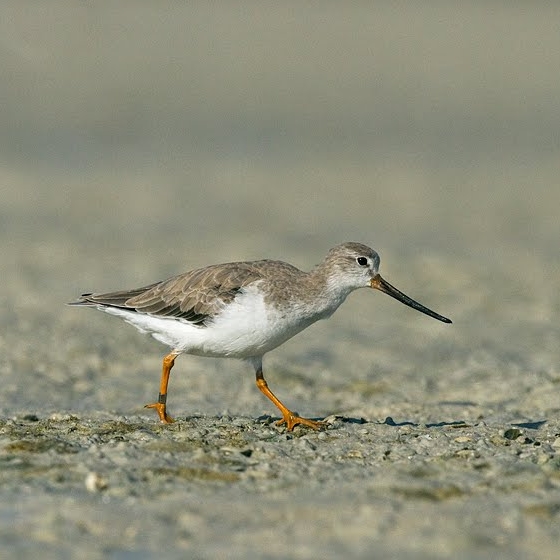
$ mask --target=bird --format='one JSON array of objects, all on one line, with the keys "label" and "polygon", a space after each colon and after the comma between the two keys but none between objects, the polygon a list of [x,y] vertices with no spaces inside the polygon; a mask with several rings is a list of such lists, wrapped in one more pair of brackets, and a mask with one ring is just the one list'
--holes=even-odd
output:
[{"label": "bird", "polygon": [[270,389],[263,375],[263,356],[317,321],[330,317],[353,291],[362,288],[379,290],[408,306],[444,323],[453,322],[412,299],[387,282],[379,273],[380,257],[372,248],[358,242],[345,242],[330,249],[323,261],[307,272],[283,261],[269,259],[218,264],[195,269],[140,288],[106,293],[85,293],[69,305],[92,307],[122,319],[144,333],[148,333],[171,349],[163,359],[158,400],[145,407],[155,409],[162,423],[167,424],[175,420],[167,413],[167,397],[170,374],[177,357],[182,354],[245,360],[254,369],[257,387],[278,409],[282,416],[277,424],[285,424],[287,432],[299,425],[316,430],[325,427],[325,422],[302,417],[288,408]]}]

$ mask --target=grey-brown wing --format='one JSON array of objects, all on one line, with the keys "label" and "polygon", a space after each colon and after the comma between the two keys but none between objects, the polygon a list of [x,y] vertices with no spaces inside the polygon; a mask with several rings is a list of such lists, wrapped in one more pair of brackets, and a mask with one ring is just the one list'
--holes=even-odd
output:
[{"label": "grey-brown wing", "polygon": [[84,294],[77,303],[109,306],[132,310],[137,312],[167,317],[175,317],[183,319],[200,326],[205,325],[246,286],[258,280],[262,277],[255,263],[228,263],[230,264],[217,265],[191,271],[158,283],[138,289],[104,294]]}]

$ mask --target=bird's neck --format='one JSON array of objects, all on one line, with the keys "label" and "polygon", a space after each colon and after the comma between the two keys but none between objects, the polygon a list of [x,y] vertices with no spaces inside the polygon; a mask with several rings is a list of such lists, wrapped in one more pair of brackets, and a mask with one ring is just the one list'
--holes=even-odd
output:
[{"label": "bird's neck", "polygon": [[336,275],[327,273],[330,271],[319,265],[309,273],[309,284],[313,287],[314,297],[320,315],[329,316],[344,302],[346,298],[354,289],[339,282]]}]

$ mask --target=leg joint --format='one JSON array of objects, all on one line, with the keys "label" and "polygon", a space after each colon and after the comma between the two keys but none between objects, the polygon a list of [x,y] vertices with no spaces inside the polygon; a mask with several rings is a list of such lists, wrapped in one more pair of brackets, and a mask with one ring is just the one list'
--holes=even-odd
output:
[{"label": "leg joint", "polygon": [[165,356],[163,360],[164,366],[170,369],[173,367],[175,359],[178,356],[175,354],[169,354]]}]

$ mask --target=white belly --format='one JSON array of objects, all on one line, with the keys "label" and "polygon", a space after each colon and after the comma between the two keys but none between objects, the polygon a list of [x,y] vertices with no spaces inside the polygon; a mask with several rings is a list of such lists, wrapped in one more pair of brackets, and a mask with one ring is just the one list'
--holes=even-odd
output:
[{"label": "white belly", "polygon": [[304,318],[292,313],[284,315],[275,308],[265,307],[263,297],[256,288],[250,287],[239,295],[211,322],[207,326],[197,327],[183,320],[148,315],[116,308],[100,307],[103,311],[121,317],[141,331],[149,333],[156,339],[176,350],[187,353],[204,356],[244,358],[263,355],[281,344],[320,318]]}]

